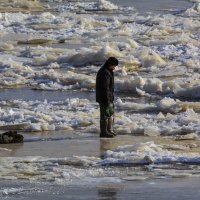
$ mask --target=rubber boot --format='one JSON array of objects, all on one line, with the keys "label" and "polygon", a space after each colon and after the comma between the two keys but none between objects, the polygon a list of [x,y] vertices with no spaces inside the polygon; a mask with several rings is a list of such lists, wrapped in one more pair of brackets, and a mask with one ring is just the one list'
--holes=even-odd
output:
[{"label": "rubber boot", "polygon": [[113,122],[113,120],[111,116],[110,118],[109,116],[108,121],[107,131],[114,136],[116,136],[116,134],[113,130],[112,128]]},{"label": "rubber boot", "polygon": [[111,138],[115,136],[113,135],[107,131],[108,124],[108,120],[100,120],[100,131],[101,129],[100,136],[102,138]]}]

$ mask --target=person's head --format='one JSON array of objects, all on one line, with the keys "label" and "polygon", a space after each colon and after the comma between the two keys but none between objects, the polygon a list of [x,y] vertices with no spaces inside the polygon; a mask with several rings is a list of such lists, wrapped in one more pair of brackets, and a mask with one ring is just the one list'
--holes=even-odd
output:
[{"label": "person's head", "polygon": [[114,70],[116,66],[117,66],[119,62],[118,59],[117,59],[114,57],[109,57],[106,61],[106,65],[110,70]]}]

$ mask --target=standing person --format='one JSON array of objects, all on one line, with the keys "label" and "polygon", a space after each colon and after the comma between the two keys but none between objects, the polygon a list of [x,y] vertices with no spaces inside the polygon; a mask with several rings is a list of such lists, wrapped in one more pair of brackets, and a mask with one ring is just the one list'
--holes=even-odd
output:
[{"label": "standing person", "polygon": [[110,57],[106,60],[105,64],[101,67],[97,74],[96,79],[96,101],[99,103],[100,107],[100,137],[111,138],[115,136],[117,135],[112,131],[112,126],[113,122],[112,117],[114,114],[114,103],[113,105],[114,97],[114,76],[113,71],[118,64],[118,60],[114,57]]}]

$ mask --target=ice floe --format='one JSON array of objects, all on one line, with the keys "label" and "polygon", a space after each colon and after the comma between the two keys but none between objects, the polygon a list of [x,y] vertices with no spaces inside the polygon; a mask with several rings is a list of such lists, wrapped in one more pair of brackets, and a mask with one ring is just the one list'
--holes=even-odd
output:
[{"label": "ice floe", "polygon": [[[11,127],[17,130],[19,129],[25,131],[38,131],[71,130],[75,129],[98,133],[99,125],[99,109],[97,104],[86,99],[71,98],[64,101],[27,101],[19,100],[1,101],[0,122],[1,127],[7,128]],[[120,99],[116,99],[116,108],[117,110],[115,118],[115,130],[120,134],[125,133],[147,135],[176,135],[184,129],[187,134],[192,132],[198,134],[200,129],[199,124],[199,105],[185,104],[180,101],[175,101],[169,98],[163,98],[165,99],[155,101],[155,103],[147,104],[149,103],[142,103],[124,102]]]},{"label": "ice floe", "polygon": [[105,159],[101,163],[105,165],[114,164],[144,164],[149,164],[153,163],[157,164],[170,163],[177,163],[175,162],[184,163],[199,163],[200,159],[198,153],[175,153],[171,151],[165,149],[161,146],[157,145],[153,142],[147,142],[147,143],[132,145],[127,145],[120,147],[117,148],[116,151],[107,151],[105,155]]}]

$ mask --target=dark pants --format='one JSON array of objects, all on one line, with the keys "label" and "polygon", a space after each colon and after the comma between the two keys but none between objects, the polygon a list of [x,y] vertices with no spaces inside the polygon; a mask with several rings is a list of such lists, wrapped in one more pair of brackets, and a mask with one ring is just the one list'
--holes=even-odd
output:
[{"label": "dark pants", "polygon": [[106,120],[111,117],[114,113],[114,107],[113,103],[110,103],[106,105],[101,103],[100,104],[100,120]]},{"label": "dark pants", "polygon": [[114,137],[115,135],[112,129],[113,122],[112,117],[114,114],[114,104],[112,103],[110,103],[106,105],[104,104],[100,104],[100,128],[101,132],[100,133],[100,137]]}]

